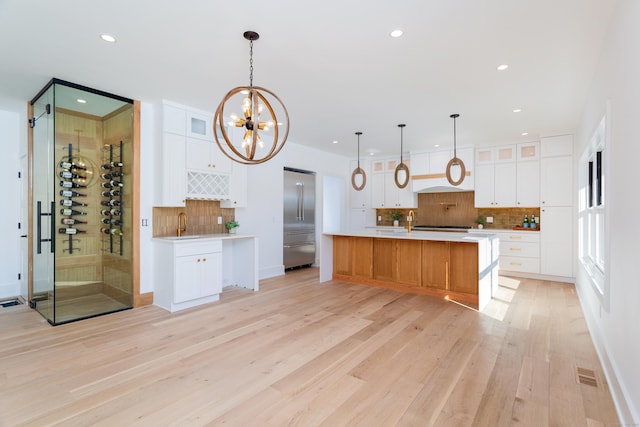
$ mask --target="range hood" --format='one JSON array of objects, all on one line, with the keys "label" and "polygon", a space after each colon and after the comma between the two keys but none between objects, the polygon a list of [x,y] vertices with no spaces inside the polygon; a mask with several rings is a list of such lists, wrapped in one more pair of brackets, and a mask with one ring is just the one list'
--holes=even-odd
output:
[{"label": "range hood", "polygon": [[460,185],[456,186],[451,185],[447,179],[445,174],[437,174],[417,175],[411,177],[412,187],[412,191],[415,193],[431,193],[454,192],[474,191],[474,177],[472,177],[470,172],[467,172],[465,178]]}]

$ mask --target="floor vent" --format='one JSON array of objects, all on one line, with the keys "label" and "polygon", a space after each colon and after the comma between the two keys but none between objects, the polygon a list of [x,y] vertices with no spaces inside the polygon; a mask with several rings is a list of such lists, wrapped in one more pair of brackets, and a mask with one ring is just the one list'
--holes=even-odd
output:
[{"label": "floor vent", "polygon": [[0,301],[0,307],[8,307],[20,305],[22,303],[17,299],[12,299],[8,300]]},{"label": "floor vent", "polygon": [[597,382],[594,371],[588,369],[577,367],[577,378],[579,383],[582,384],[597,387]]}]

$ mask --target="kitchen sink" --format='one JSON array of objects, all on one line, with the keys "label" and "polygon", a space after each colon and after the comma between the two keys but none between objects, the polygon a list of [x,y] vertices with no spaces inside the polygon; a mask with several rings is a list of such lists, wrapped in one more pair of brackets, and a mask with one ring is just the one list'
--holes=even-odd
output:
[{"label": "kitchen sink", "polygon": [[164,237],[165,239],[174,240],[185,240],[196,239],[202,237],[199,235],[186,235],[184,236],[170,236]]}]

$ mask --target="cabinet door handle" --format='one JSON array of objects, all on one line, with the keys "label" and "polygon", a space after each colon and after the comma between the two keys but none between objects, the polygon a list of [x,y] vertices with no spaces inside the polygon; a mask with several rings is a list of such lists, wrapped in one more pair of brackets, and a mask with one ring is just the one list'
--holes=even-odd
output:
[{"label": "cabinet door handle", "polygon": [[515,266],[522,266],[522,264],[520,263],[510,262],[510,265]]},{"label": "cabinet door handle", "polygon": [[521,248],[509,248],[510,251],[521,251]]},{"label": "cabinet door handle", "polygon": [[198,259],[197,258],[197,262],[200,262],[202,260]]},{"label": "cabinet door handle", "polygon": [[206,262],[206,258],[203,258],[203,262]]},{"label": "cabinet door handle", "polygon": [[521,236],[512,236],[514,235],[508,237],[511,239],[513,239],[518,240],[522,238]]},{"label": "cabinet door handle", "polygon": [[450,289],[449,267],[449,261],[445,261],[445,289],[448,290]]}]

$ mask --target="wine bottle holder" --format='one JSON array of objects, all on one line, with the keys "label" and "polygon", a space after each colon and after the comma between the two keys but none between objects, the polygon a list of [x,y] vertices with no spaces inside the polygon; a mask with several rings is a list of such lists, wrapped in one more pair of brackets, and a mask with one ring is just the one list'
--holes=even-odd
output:
[{"label": "wine bottle holder", "polygon": [[[74,247],[74,243],[80,240],[74,237],[87,231],[76,227],[87,222],[76,218],[88,214],[84,211],[77,210],[78,207],[87,207],[86,203],[73,200],[77,197],[86,197],[86,195],[77,191],[87,187],[87,175],[90,171],[86,168],[80,165],[74,163],[73,144],[67,144],[67,156],[58,164],[59,170],[57,176],[60,180],[60,206],[58,206],[61,217],[60,225],[67,226],[57,228],[58,233],[67,236],[67,247],[63,250],[71,255],[80,248]],[[55,221],[55,211],[52,205],[52,211],[51,215],[53,215],[52,228]],[[84,174],[77,173],[83,170]]]},{"label": "wine bottle holder", "polygon": [[123,255],[123,237],[122,233],[123,223],[123,183],[124,177],[122,153],[123,151],[123,140],[117,145],[108,145],[103,148],[103,164],[101,167],[101,193],[103,197],[100,212],[102,216],[101,225],[101,233],[103,236],[107,252],[114,254]]}]

